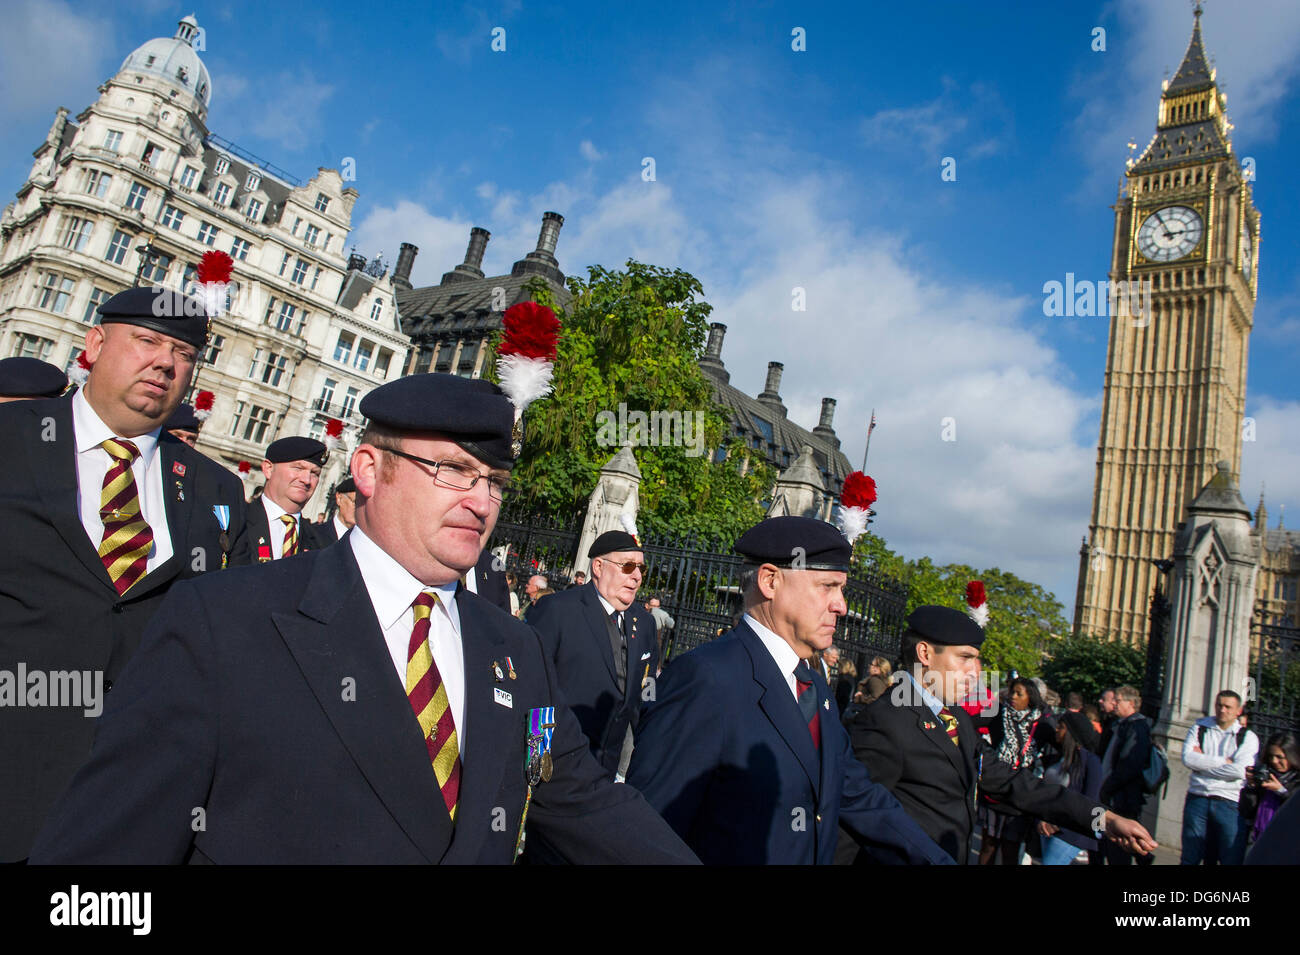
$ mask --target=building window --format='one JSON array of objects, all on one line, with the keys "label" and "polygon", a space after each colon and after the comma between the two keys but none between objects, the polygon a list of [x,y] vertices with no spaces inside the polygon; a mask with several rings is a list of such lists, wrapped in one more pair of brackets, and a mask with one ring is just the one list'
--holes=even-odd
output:
[{"label": "building window", "polygon": [[271,423],[273,415],[273,410],[253,405],[250,411],[244,433],[244,438],[258,444],[263,443],[268,429]]},{"label": "building window", "polygon": [[76,285],[74,278],[50,272],[45,274],[40,289],[38,308],[47,309],[58,314],[63,314],[66,310]]},{"label": "building window", "polygon": [[92,169],[87,171],[86,193],[99,198],[104,198],[112,182],[112,175],[101,171]]},{"label": "building window", "polygon": [[106,131],[103,147],[104,149],[114,153],[118,152],[123,136],[122,132],[110,129]]},{"label": "building window", "polygon": [[300,337],[304,336],[309,313],[308,309],[302,309],[299,315],[298,321],[295,329],[294,334]]},{"label": "building window", "polygon": [[352,350],[355,340],[355,336],[347,332],[340,332],[334,353],[334,360],[339,363],[347,365],[350,359]]},{"label": "building window", "polygon": [[104,290],[93,287],[82,319],[84,323],[93,325],[97,307],[110,297],[110,293]]},{"label": "building window", "polygon": [[149,188],[138,182],[133,182],[125,207],[129,209],[141,210],[149,191]]},{"label": "building window", "polygon": [[373,354],[374,344],[368,340],[362,339],[358,346],[355,361],[355,367],[362,371],[367,371]]},{"label": "building window", "polygon": [[224,336],[218,334],[214,334],[209,336],[207,345],[202,354],[202,363],[211,366],[215,366],[224,345]]},{"label": "building window", "polygon": [[462,377],[472,377],[476,362],[478,353],[478,348],[477,343],[472,343],[466,342],[462,347],[458,369],[458,375]]},{"label": "building window", "polygon": [[241,401],[237,401],[235,405],[235,409],[232,420],[232,426],[230,432],[232,437],[237,435],[245,407],[245,402]]},{"label": "building window", "polygon": [[223,157],[217,159],[214,168],[215,174],[219,176],[225,174],[229,168],[229,160]]},{"label": "building window", "polygon": [[114,264],[122,265],[132,241],[132,236],[118,229],[114,234],[107,251],[105,260]]},{"label": "building window", "polygon": [[335,380],[327,378],[323,383],[318,405],[319,409],[327,412],[334,399],[334,393],[338,383]]},{"label": "building window", "polygon": [[187,165],[183,171],[180,180],[180,187],[187,190],[192,190],[195,186],[198,180],[198,171],[193,167]]},{"label": "building window", "polygon": [[445,373],[450,371],[455,347],[455,342],[443,342],[439,347],[437,360],[435,367],[435,371],[439,373]]},{"label": "building window", "polygon": [[282,302],[275,324],[276,328],[281,331],[288,332],[292,332],[293,321],[296,310],[296,306],[288,302]]},{"label": "building window", "polygon": [[322,193],[318,193],[315,202],[315,209],[320,212],[326,212],[328,208],[330,200]]},{"label": "building window", "polygon": [[245,189],[248,191],[255,191],[259,188],[261,180],[259,175],[256,173],[250,172],[246,178]]},{"label": "building window", "polygon": [[250,241],[240,238],[234,238],[231,245],[230,254],[233,259],[242,260],[246,260],[250,247]]},{"label": "building window", "polygon": [[54,341],[27,334],[21,334],[16,337],[15,347],[13,352],[13,356],[36,358],[46,362],[54,346]]},{"label": "building window", "polygon": [[432,350],[423,347],[417,354],[413,370],[414,374],[424,374],[429,372],[432,360]]},{"label": "building window", "polygon": [[318,240],[320,231],[317,226],[308,224],[304,232],[304,242],[310,248],[315,248]]},{"label": "building window", "polygon": [[297,259],[292,273],[291,280],[295,283],[300,285],[304,284],[309,267],[307,262],[301,259]]},{"label": "building window", "polygon": [[162,151],[155,143],[147,142],[141,157],[141,162],[147,165],[156,166],[161,156]]},{"label": "building window", "polygon": [[321,276],[322,272],[322,268],[318,266],[315,269],[313,277],[309,288],[314,291]]},{"label": "building window", "polygon": [[359,395],[358,389],[354,387],[348,387],[342,403],[342,416],[346,418],[353,415]]},{"label": "building window", "polygon": [[376,376],[381,379],[385,379],[388,375],[389,370],[393,353],[390,349],[381,348],[375,361],[374,372]]},{"label": "building window", "polygon": [[231,191],[229,184],[225,183],[218,183],[214,191],[213,198],[215,203],[224,207],[228,205]]},{"label": "building window", "polygon": [[376,298],[373,303],[370,315],[371,319],[375,321],[379,320],[382,314],[383,304],[383,300],[380,298]]},{"label": "building window", "polygon": [[219,231],[218,227],[213,224],[206,222],[202,222],[197,233],[197,238],[199,242],[208,246],[213,246]]},{"label": "building window", "polygon": [[302,221],[300,217],[295,217],[294,223],[293,227],[291,231],[291,235],[297,236],[298,228],[302,225]]},{"label": "building window", "polygon": [[246,207],[246,217],[256,222],[260,220],[262,215],[263,203],[255,199],[248,199]]},{"label": "building window", "polygon": [[178,231],[185,216],[184,212],[176,207],[171,205],[167,205],[164,210],[164,214],[161,221],[163,225]]},{"label": "building window", "polygon": [[290,253],[286,252],[284,254],[278,274],[283,277],[291,259]]},{"label": "building window", "polygon": [[66,219],[67,223],[61,238],[61,243],[64,247],[77,252],[83,252],[88,244],[93,230],[93,223],[89,220],[74,216]]},{"label": "building window", "polygon": [[166,278],[167,273],[173,261],[173,257],[165,254],[154,253],[147,260],[141,275],[141,282],[157,285],[162,285]]},{"label": "building window", "polygon": [[273,352],[268,353],[264,362],[262,360],[262,349],[258,348],[255,352],[248,376],[253,379],[260,379],[262,383],[275,387],[279,386],[287,366],[287,356],[277,354]]}]

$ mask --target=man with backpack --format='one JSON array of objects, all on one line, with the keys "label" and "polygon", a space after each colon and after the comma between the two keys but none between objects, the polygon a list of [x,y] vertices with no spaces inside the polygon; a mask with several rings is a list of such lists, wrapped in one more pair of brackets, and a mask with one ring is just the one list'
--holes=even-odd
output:
[{"label": "man with backpack", "polygon": [[[1103,781],[1099,796],[1115,813],[1135,819],[1140,817],[1147,795],[1154,787],[1149,785],[1148,777],[1167,774],[1167,767],[1152,766],[1153,747],[1148,720],[1139,713],[1142,703],[1139,690],[1125,684],[1115,689],[1115,720],[1111,728],[1111,737],[1102,757]],[[1107,842],[1105,846],[1106,861],[1112,865],[1128,865],[1133,857],[1122,849]],[[1150,864],[1152,856],[1139,857],[1139,864]]]},{"label": "man with backpack", "polygon": [[1248,828],[1242,822],[1237,808],[1246,769],[1253,766],[1259,751],[1258,736],[1237,722],[1243,706],[1240,696],[1231,690],[1223,690],[1215,697],[1215,716],[1200,719],[1189,731],[1182,750],[1183,763],[1192,771],[1183,812],[1181,865],[1213,864],[1238,865],[1243,862]]}]

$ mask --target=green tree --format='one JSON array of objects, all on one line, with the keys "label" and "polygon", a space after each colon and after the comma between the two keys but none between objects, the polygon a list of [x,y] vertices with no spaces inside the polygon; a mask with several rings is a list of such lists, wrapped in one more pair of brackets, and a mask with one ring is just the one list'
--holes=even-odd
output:
[{"label": "green tree", "polygon": [[1044,666],[1042,676],[1050,686],[1062,694],[1074,691],[1083,694],[1085,701],[1095,700],[1104,689],[1126,684],[1141,688],[1146,658],[1145,649],[1095,636],[1082,635],[1065,637],[1053,642],[1050,648],[1050,658]]},{"label": "green tree", "polygon": [[[700,282],[688,273],[629,261],[623,271],[590,266],[587,278],[569,277],[572,302],[558,313],[561,325],[551,396],[533,403],[526,414],[525,447],[514,477],[529,502],[543,512],[564,513],[582,509],[597,482],[600,469],[619,447],[608,442],[609,424],[635,412],[681,412],[683,427],[689,420],[694,440],[669,443],[652,443],[632,449],[641,473],[639,531],[691,532],[728,541],[762,518],[775,473],[763,460],[737,441],[728,439],[728,413],[714,398],[712,386],[698,365],[706,340],[709,311]],[[546,284],[538,280],[525,287],[534,300],[555,307]],[[725,461],[715,461],[714,449],[726,447]],[[701,438],[693,433],[697,420],[704,425]]]}]

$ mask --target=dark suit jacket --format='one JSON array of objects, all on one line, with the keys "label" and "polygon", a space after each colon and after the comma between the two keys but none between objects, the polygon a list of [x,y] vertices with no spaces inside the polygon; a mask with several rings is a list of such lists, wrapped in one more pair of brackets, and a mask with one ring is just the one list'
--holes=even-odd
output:
[{"label": "dark suit jacket", "polygon": [[893,687],[859,713],[850,728],[854,754],[871,773],[873,779],[890,789],[913,820],[959,864],[967,864],[976,813],[976,789],[1021,813],[1034,815],[1065,828],[1089,833],[1097,803],[1060,786],[1044,783],[1027,772],[1014,772],[1010,766],[997,760],[994,751],[980,739],[974,720],[959,706],[950,707],[958,722],[958,746],[953,745],[940,719],[912,695],[906,682]]},{"label": "dark suit jacket", "polygon": [[656,697],[643,714],[628,778],[706,864],[826,864],[832,861],[839,825],[847,826],[879,862],[951,864],[951,859],[910,819],[896,799],[855,760],[824,679],[816,672],[814,682],[822,719],[820,752],[814,746],[796,699],[768,650],[743,621],[736,629],[672,661],[658,678]]},{"label": "dark suit jacket", "polygon": [[[526,822],[572,863],[692,862],[694,858],[634,789],[609,782],[589,754],[576,721],[556,690],[554,674],[534,631],[463,588],[457,594],[465,661],[465,747],[458,814],[453,831],[419,726],[394,667],[351,547],[346,543],[271,564],[234,570],[175,588],[161,609],[104,714],[91,757],[55,809],[31,856],[37,863],[511,863],[525,801],[529,709],[555,705],[554,775],[535,789]],[[496,678],[492,664],[510,656],[518,679]]]},{"label": "dark suit jacket", "polygon": [[[1112,741],[1116,747],[1116,753],[1109,773],[1102,782],[1100,798],[1121,814],[1132,816],[1139,814],[1146,797],[1143,787],[1142,774],[1150,760],[1150,726],[1146,718],[1138,712],[1127,718],[1117,720],[1111,725]],[[1101,755],[1104,762],[1105,751]]]},{"label": "dark suit jacket", "polygon": [[[29,674],[36,671],[93,671],[101,673],[105,691],[112,688],[138,644],[146,624],[175,580],[220,568],[223,550],[229,549],[245,519],[242,485],[234,475],[163,431],[159,438],[165,512],[174,555],[119,597],[80,520],[71,398],[59,398],[0,404],[0,445],[6,448],[6,463],[0,470],[0,523],[6,543],[0,549],[0,671],[14,673],[21,662]],[[81,706],[0,707],[0,862],[24,859],[47,811],[89,753],[95,724]],[[223,540],[213,505],[229,506],[229,532]]]},{"label": "dark suit jacket", "polygon": [[658,657],[656,622],[641,604],[634,602],[625,613],[625,630],[628,644],[626,694],[616,679],[614,656],[606,624],[607,618],[593,581],[573,589],[555,593],[531,607],[526,621],[537,629],[554,664],[561,689],[577,717],[594,755],[612,777],[617,770],[627,727],[637,728],[642,702],[642,680],[656,673]]},{"label": "dark suit jacket", "polygon": [[475,568],[476,593],[507,613],[511,612],[509,593],[504,570],[497,570],[494,566],[494,558],[491,552],[485,549],[481,554]]},{"label": "dark suit jacket", "polygon": [[[270,547],[269,516],[260,497],[247,506],[245,523],[237,543],[240,554],[239,564],[267,563],[271,561],[260,561],[258,557],[260,547]],[[315,525],[299,514],[300,553],[321,549],[334,542],[333,528],[328,525]],[[283,534],[277,526],[277,532]],[[321,530],[328,527],[327,532]]]}]

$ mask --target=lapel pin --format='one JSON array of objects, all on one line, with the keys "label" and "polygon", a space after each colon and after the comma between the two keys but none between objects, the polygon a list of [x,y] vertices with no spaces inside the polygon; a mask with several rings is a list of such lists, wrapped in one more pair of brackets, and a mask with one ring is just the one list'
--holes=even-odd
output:
[{"label": "lapel pin", "polygon": [[518,677],[512,663],[511,659],[508,655],[505,659],[509,679],[514,680]]},{"label": "lapel pin", "polygon": [[181,477],[184,477],[186,473],[186,465],[178,461],[173,463],[173,473]]},{"label": "lapel pin", "polygon": [[185,501],[183,482],[177,480],[175,483],[178,501]]},{"label": "lapel pin", "polygon": [[829,698],[823,701],[823,708],[827,710],[829,710],[830,706]]},{"label": "lapel pin", "polygon": [[936,723],[926,721],[923,725],[924,729],[929,730],[936,728]]},{"label": "lapel pin", "polygon": [[497,682],[504,681],[505,675],[500,665],[494,660],[491,664],[491,669],[493,673],[494,677]]}]

